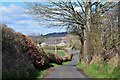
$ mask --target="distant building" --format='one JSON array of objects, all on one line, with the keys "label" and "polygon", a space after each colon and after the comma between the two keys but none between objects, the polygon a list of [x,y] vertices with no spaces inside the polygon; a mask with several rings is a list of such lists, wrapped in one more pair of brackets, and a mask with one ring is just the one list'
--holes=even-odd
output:
[{"label": "distant building", "polygon": [[40,47],[40,44],[37,44],[38,47]]},{"label": "distant building", "polygon": [[56,45],[58,46],[67,46],[67,42],[66,41],[62,41],[58,44]]},{"label": "distant building", "polygon": [[59,46],[66,46],[67,45],[67,41],[63,40],[55,40],[57,41],[53,40],[52,41],[48,41],[41,43],[41,46],[56,46],[54,45]]},{"label": "distant building", "polygon": [[47,46],[48,45],[44,42],[39,45],[43,46]]}]

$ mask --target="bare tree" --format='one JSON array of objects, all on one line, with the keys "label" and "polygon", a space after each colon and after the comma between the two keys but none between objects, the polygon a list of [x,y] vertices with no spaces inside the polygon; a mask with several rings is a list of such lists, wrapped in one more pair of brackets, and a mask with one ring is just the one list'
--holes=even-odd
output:
[{"label": "bare tree", "polygon": [[[63,0],[65,1],[60,0],[62,1],[58,2],[50,0],[50,3],[45,5],[46,4],[34,3],[25,3],[27,4],[28,14],[32,15],[37,21],[40,21],[42,17],[43,18],[48,21],[52,23],[52,25],[63,26],[67,26],[68,28],[69,29],[76,33],[78,35],[79,35],[81,43],[82,43],[81,48],[81,54],[83,54],[83,57],[86,62],[90,62],[90,58],[89,56],[91,55],[88,55],[92,53],[90,51],[91,49],[90,37],[91,35],[91,21],[92,15],[97,13],[98,11],[99,13],[98,15],[102,16],[106,12],[110,9],[114,7],[115,5],[115,3],[111,2],[106,2],[102,3],[101,1],[99,2],[91,2],[91,0],[84,1],[82,0],[77,0],[77,1],[73,3],[71,0],[67,1]],[[80,11],[75,10],[76,7],[79,7],[80,9]],[[54,21],[58,21],[60,23],[54,24],[53,24]]]}]

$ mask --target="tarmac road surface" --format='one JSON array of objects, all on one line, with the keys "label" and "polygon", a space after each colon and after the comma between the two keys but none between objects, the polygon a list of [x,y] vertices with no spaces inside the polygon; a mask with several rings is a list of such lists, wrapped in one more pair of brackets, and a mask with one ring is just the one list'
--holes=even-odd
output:
[{"label": "tarmac road surface", "polygon": [[77,70],[75,65],[77,64],[78,60],[77,61],[78,57],[78,56],[77,52],[79,51],[73,51],[74,57],[73,55],[73,60],[68,64],[57,67],[55,70],[45,77],[46,78],[86,78],[81,72]]}]

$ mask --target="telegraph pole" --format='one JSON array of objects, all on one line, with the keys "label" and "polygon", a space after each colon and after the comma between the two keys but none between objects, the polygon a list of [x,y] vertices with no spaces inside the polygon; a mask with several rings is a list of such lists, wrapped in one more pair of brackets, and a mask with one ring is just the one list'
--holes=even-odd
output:
[{"label": "telegraph pole", "polygon": [[55,54],[57,54],[57,49],[56,38],[55,41]]},{"label": "telegraph pole", "polygon": [[[57,49],[56,38],[55,41],[55,54],[57,54]],[[59,33],[63,27],[63,25],[58,32]]]}]

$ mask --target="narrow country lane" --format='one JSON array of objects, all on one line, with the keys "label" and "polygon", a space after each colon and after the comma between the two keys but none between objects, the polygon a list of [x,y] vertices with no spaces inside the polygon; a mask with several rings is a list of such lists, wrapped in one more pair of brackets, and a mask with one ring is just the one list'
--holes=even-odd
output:
[{"label": "narrow country lane", "polygon": [[86,78],[81,72],[77,71],[75,66],[78,60],[77,61],[78,57],[77,55],[79,54],[76,54],[76,51],[72,51],[74,52],[74,56],[72,61],[68,64],[64,65],[61,66],[56,68],[53,72],[46,76],[45,78]]}]

